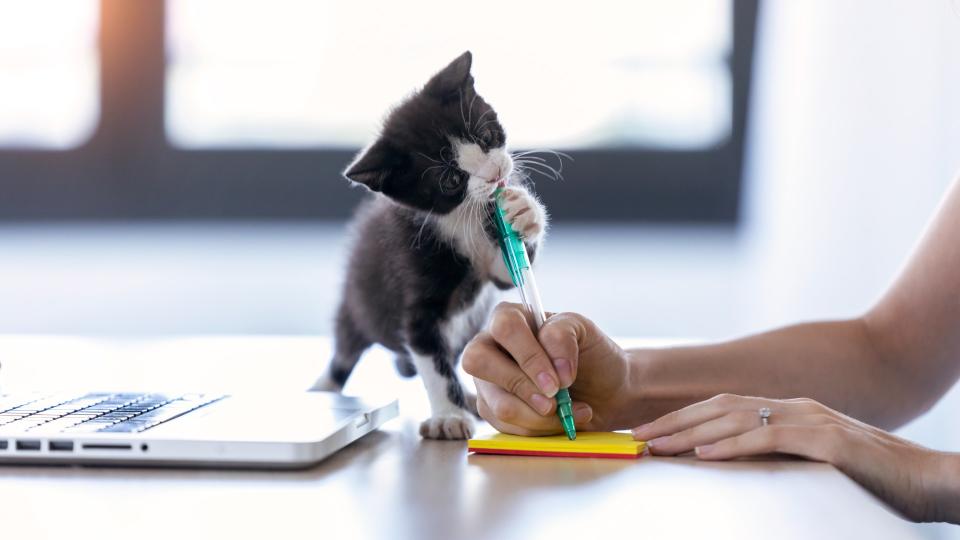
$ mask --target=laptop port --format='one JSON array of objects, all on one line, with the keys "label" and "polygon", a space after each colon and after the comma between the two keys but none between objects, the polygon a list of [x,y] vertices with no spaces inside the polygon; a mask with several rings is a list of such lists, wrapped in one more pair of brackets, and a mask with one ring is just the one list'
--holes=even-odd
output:
[{"label": "laptop port", "polygon": [[50,441],[48,447],[50,451],[57,452],[72,452],[74,448],[74,443],[71,441]]},{"label": "laptop port", "polygon": [[8,447],[8,443],[6,440],[2,440],[1,442],[0,440],[0,450],[6,450]]},{"label": "laptop port", "polygon": [[132,444],[122,444],[100,443],[91,443],[89,444],[82,444],[82,448],[85,450],[132,450]]},{"label": "laptop port", "polygon": [[41,441],[37,440],[18,440],[16,443],[16,449],[26,451],[39,451],[41,448]]}]

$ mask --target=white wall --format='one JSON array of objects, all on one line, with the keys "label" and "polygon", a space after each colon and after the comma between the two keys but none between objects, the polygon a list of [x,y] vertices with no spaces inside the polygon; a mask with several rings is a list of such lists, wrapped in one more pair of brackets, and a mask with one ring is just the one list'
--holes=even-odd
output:
[{"label": "white wall", "polygon": [[[949,0],[908,1],[828,0],[765,0],[759,29],[750,156],[748,161],[747,222],[745,233],[754,262],[751,297],[756,301],[747,324],[764,326],[814,318],[841,317],[863,312],[884,291],[906,260],[960,165],[960,3]],[[960,430],[955,419],[960,410],[960,389],[956,389],[931,413],[901,433],[937,448],[960,450]],[[960,533],[953,529],[928,529],[930,536],[944,537]]]},{"label": "white wall", "polygon": [[762,292],[780,297],[781,303],[763,302],[766,312],[757,312],[763,320],[839,316],[860,312],[876,298],[893,278],[923,230],[960,163],[960,13],[948,0],[919,2],[893,1],[770,0],[763,2],[756,71],[747,196],[747,237],[757,245]]}]

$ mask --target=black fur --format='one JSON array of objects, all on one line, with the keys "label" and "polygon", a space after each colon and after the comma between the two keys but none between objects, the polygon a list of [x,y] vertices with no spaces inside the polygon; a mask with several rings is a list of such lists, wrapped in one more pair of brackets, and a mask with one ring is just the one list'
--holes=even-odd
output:
[{"label": "black fur", "polygon": [[[478,144],[484,152],[504,146],[506,136],[494,110],[475,91],[470,71],[471,57],[468,51],[432,78],[422,89],[393,110],[385,121],[380,137],[344,172],[347,178],[387,197],[372,197],[361,205],[353,222],[356,238],[351,251],[343,298],[337,315],[335,354],[327,376],[342,388],[364,350],[376,342],[397,353],[397,368],[404,376],[415,373],[407,350],[433,357],[436,372],[447,379],[447,398],[458,407],[468,408],[468,401],[454,370],[463,345],[450,346],[441,334],[442,323],[474,302],[487,280],[440,233],[430,218],[449,213],[465,200],[468,174],[456,167],[450,137]],[[485,230],[488,242],[496,243],[492,202],[487,205]],[[495,282],[502,290],[511,287],[511,283]]]},{"label": "black fur", "polygon": [[461,407],[465,405],[463,391],[453,369],[462,350],[449,350],[440,332],[440,324],[474,302],[483,283],[466,259],[438,235],[438,231],[417,211],[380,199],[366,200],[359,210],[355,221],[357,240],[353,245],[341,303],[336,320],[336,351],[330,370],[331,377],[340,387],[344,384],[363,351],[373,343],[379,343],[398,355],[398,362],[409,362],[407,346],[419,353],[434,356],[437,372],[449,379],[448,394],[451,401]]},{"label": "black fur", "polygon": [[[414,208],[439,214],[449,213],[464,200],[467,175],[454,166],[450,137],[475,142],[485,149],[503,147],[506,136],[494,110],[475,91],[469,70],[473,59],[467,51],[430,80],[422,90],[394,109],[385,121],[380,138],[344,173],[347,178],[386,195],[395,201]],[[482,122],[466,122],[482,118]]]}]

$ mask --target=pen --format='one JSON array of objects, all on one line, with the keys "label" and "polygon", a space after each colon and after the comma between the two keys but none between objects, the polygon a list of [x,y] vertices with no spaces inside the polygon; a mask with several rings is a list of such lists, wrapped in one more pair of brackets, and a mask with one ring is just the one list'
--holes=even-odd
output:
[{"label": "pen", "polygon": [[[494,194],[495,202],[495,208],[494,215],[501,249],[504,261],[513,282],[520,294],[521,300],[524,306],[533,316],[535,326],[534,330],[538,331],[545,322],[546,317],[526,249],[521,238],[506,219],[501,205],[502,189],[497,189]],[[571,441],[576,438],[571,399],[567,388],[560,388],[556,394],[557,412],[565,433]]]}]

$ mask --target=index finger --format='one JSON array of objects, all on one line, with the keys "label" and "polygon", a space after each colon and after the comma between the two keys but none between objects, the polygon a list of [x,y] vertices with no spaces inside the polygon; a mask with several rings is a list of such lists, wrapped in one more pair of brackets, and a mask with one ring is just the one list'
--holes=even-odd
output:
[{"label": "index finger", "polygon": [[759,399],[728,394],[720,394],[710,399],[689,405],[683,408],[665,415],[647,424],[635,428],[631,431],[636,439],[648,440],[680,432],[691,427],[720,417],[733,410],[742,409],[755,404]]},{"label": "index finger", "polygon": [[[496,385],[482,379],[476,379],[478,395],[478,411],[481,417],[500,432],[526,436],[539,436],[563,433],[562,425],[556,415],[542,416],[528,407],[515,396]],[[573,405],[574,418],[576,427],[581,430],[589,430],[593,414],[592,410],[586,403],[575,401]]]},{"label": "index finger", "polygon": [[549,357],[535,336],[525,312],[519,304],[501,303],[495,308],[490,328],[490,333],[498,344],[502,348],[514,359],[529,379],[548,397],[554,397],[559,388],[559,378]]}]

